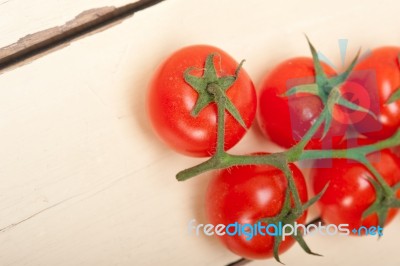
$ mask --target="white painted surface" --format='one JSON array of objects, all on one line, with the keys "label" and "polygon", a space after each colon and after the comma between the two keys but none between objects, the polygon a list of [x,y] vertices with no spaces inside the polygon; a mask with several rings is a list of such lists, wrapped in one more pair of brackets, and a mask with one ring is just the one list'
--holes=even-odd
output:
[{"label": "white painted surface", "polygon": [[[385,44],[399,44],[398,17],[399,1],[307,1],[284,1],[280,2],[256,1],[170,0],[137,14],[112,28],[72,43],[68,46],[24,66],[0,75],[0,229],[0,261],[2,265],[222,265],[239,258],[224,249],[215,239],[189,236],[186,231],[189,220],[193,218],[205,223],[202,206],[202,199],[209,176],[205,175],[183,183],[176,182],[174,176],[178,171],[202,161],[185,157],[168,150],[153,135],[146,117],[144,100],[146,85],[158,63],[172,51],[187,44],[206,43],[221,47],[238,59],[247,58],[245,67],[257,85],[265,72],[278,62],[288,57],[308,54],[307,45],[302,33],[307,33],[316,46],[335,63],[341,65],[337,41],[340,37],[349,39],[349,59],[358,47],[371,48]],[[400,220],[396,219],[386,230],[380,242],[373,238],[308,237],[309,244],[315,252],[323,253],[325,257],[307,256],[297,245],[281,257],[287,265],[400,265],[400,259],[397,253]],[[236,148],[235,153],[256,151],[263,145],[269,146],[254,128]],[[1,42],[30,21],[36,21],[34,16],[19,25],[11,16],[16,9],[11,9],[8,20],[13,22],[9,30],[4,30],[4,9],[7,4],[1,5]],[[256,262],[250,265],[279,265],[273,261]],[[75,1],[69,1],[69,6],[75,7]]]}]

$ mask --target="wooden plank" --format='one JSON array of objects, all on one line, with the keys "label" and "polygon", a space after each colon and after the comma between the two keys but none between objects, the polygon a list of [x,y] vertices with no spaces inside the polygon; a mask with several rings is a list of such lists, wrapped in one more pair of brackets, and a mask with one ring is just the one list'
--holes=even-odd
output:
[{"label": "wooden plank", "polygon": [[79,14],[87,10],[104,7],[119,7],[131,3],[139,1],[140,0],[102,0],[80,1],[74,1],[62,0],[58,1],[40,0],[25,1],[23,0],[0,0],[0,48],[16,42],[21,38],[27,35],[54,27],[62,25],[71,20]]},{"label": "wooden plank", "polygon": [[0,70],[3,69],[32,57],[37,57],[37,55],[54,48],[60,45],[64,45],[76,38],[81,37],[86,34],[121,20],[134,13],[135,12],[155,4],[164,0],[141,0],[118,7],[110,6],[92,9],[84,11],[78,15],[72,20],[67,22],[63,25],[50,28],[34,33],[30,34],[25,37],[21,38],[15,43],[0,49]]},{"label": "wooden plank", "polygon": [[[183,183],[175,182],[175,172],[202,161],[179,155],[169,150],[156,139],[147,120],[145,98],[147,85],[156,66],[171,52],[183,46],[196,43],[209,43],[223,48],[238,60],[243,58],[247,60],[244,66],[257,85],[262,76],[278,62],[290,56],[310,55],[302,32],[307,33],[316,46],[341,69],[341,62],[336,40],[344,38],[349,39],[348,60],[361,45],[364,50],[385,44],[398,44],[400,34],[397,29],[399,2],[385,0],[374,2],[340,0],[330,3],[314,0],[308,2],[286,1],[270,3],[260,0],[236,1],[235,0],[168,1],[145,10],[115,26],[82,39],[19,68],[3,73],[0,80],[0,265],[66,265],[224,265],[239,258],[223,248],[215,238],[190,236],[187,232],[187,223],[193,218],[202,223],[207,222],[203,209],[203,196],[210,176],[207,174]],[[400,221],[398,217],[385,231],[385,235],[379,242],[375,238],[307,237],[310,247],[325,257],[308,256],[297,245],[282,256],[283,263],[290,265],[399,265],[400,261],[396,255]],[[233,152],[242,153],[272,149],[254,126]],[[259,261],[248,264],[254,266],[275,262]]]}]

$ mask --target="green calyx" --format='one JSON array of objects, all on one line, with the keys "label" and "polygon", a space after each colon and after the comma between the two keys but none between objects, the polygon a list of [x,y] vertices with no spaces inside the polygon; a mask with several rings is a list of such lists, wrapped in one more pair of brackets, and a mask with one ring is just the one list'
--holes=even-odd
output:
[{"label": "green calyx", "polygon": [[[302,234],[303,232],[299,231],[295,225],[296,221],[303,215],[306,210],[320,199],[328,187],[327,184],[322,191],[305,203],[303,204],[300,202],[297,190],[294,184],[293,176],[289,168],[285,167],[282,171],[283,171],[288,181],[288,186],[286,190],[284,203],[282,208],[279,214],[272,218],[268,217],[260,219],[260,221],[269,224],[274,224],[277,228],[281,224],[282,226],[286,225],[290,225],[297,231],[290,235],[299,243],[299,244],[306,253],[313,255],[320,256],[322,255],[312,252],[311,250],[305,241]],[[280,245],[283,240],[283,235],[277,235],[274,239],[273,255],[276,261],[282,263],[279,256],[279,249]],[[293,198],[295,202],[295,206],[291,207],[291,198]]]},{"label": "green calyx", "polygon": [[199,77],[190,74],[190,72],[197,68],[191,67],[187,68],[184,73],[184,78],[187,83],[198,93],[198,98],[193,109],[191,114],[195,117],[208,105],[217,101],[216,97],[223,97],[225,100],[225,108],[238,122],[243,127],[247,130],[247,127],[238,111],[231,101],[226,95],[226,91],[233,85],[236,80],[238,76],[244,61],[239,64],[234,74],[234,75],[218,77],[216,69],[214,63],[214,58],[216,54],[209,54],[206,59],[203,76]]},{"label": "green calyx", "polygon": [[389,189],[385,189],[385,184],[384,186],[374,179],[370,177],[368,177],[369,182],[371,183],[375,190],[376,197],[374,202],[370,206],[362,215],[362,220],[373,214],[376,214],[378,218],[378,222],[379,226],[383,228],[387,218],[390,209],[395,208],[400,208],[400,201],[397,197],[396,194],[400,187],[400,182],[395,185]]},{"label": "green calyx", "polygon": [[341,85],[346,81],[354,68],[357,62],[360,52],[360,50],[345,71],[339,75],[334,77],[328,77],[324,72],[316,50],[310,41],[306,35],[306,37],[312,55],[315,73],[315,83],[296,86],[289,89],[283,96],[289,97],[290,96],[301,93],[311,94],[319,97],[326,108],[327,106],[328,113],[325,113],[324,122],[324,130],[321,139],[325,137],[332,123],[333,111],[335,104],[352,110],[365,112],[376,118],[375,114],[363,107],[353,103],[344,98],[340,90]]}]

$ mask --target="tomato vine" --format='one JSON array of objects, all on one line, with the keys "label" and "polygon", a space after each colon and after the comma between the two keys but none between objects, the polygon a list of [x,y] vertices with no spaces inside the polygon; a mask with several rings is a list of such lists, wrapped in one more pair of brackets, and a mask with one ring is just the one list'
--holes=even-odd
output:
[{"label": "tomato vine", "polygon": [[[176,175],[177,181],[184,181],[208,171],[246,165],[267,165],[275,167],[281,170],[287,179],[288,185],[286,192],[284,205],[280,213],[274,217],[266,217],[259,220],[271,224],[292,224],[313,204],[320,199],[326,188],[306,202],[302,204],[294,182],[293,175],[289,167],[289,163],[306,160],[325,159],[329,158],[334,159],[343,158],[355,160],[363,165],[372,173],[375,179],[369,176],[369,180],[376,192],[376,201],[363,213],[364,217],[374,213],[378,215],[379,225],[383,227],[389,208],[400,208],[400,201],[396,196],[396,192],[400,187],[400,182],[391,187],[377,170],[367,159],[367,155],[374,152],[400,145],[400,129],[390,137],[372,144],[346,149],[330,149],[308,150],[304,148],[320,127],[324,124],[324,134],[328,131],[332,118],[332,109],[334,105],[340,105],[346,108],[367,113],[374,116],[371,112],[343,98],[337,90],[347,79],[357,61],[358,53],[345,72],[335,77],[328,78],[323,71],[315,49],[309,41],[310,50],[312,54],[316,75],[316,83],[292,88],[283,97],[287,97],[296,93],[309,93],[319,96],[324,104],[324,108],[318,118],[300,141],[288,150],[271,154],[235,155],[226,152],[224,145],[226,111],[230,113],[244,128],[245,126],[239,112],[226,96],[226,91],[235,81],[243,62],[239,64],[234,76],[217,77],[213,60],[214,54],[210,54],[207,58],[203,77],[199,78],[190,75],[191,67],[184,72],[184,80],[189,84],[199,93],[199,98],[191,115],[197,115],[206,105],[215,103],[217,107],[217,136],[216,151],[213,156],[204,162],[180,172]],[[317,255],[308,246],[301,233],[292,235],[306,253]],[[283,238],[275,237],[273,254],[276,260],[280,262],[278,248]],[[398,92],[390,99],[393,101],[399,99]],[[293,198],[294,205],[289,204]]]}]

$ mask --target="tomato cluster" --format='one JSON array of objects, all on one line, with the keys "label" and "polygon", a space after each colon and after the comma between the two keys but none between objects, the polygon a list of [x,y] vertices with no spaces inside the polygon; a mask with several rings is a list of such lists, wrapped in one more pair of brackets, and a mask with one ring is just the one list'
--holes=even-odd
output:
[{"label": "tomato cluster", "polygon": [[[350,148],[365,147],[392,136],[400,128],[400,58],[400,47],[384,47],[376,49],[353,65],[343,74],[339,74],[328,65],[318,60],[313,52],[313,57],[298,57],[285,60],[268,73],[259,85],[257,100],[255,89],[249,76],[233,58],[219,48],[206,45],[195,45],[178,50],[165,60],[159,67],[151,80],[147,104],[150,120],[158,136],[171,148],[183,154],[198,157],[218,155],[218,124],[224,124],[223,152],[227,151],[242,138],[255,119],[258,105],[257,121],[263,135],[269,140],[287,149],[299,146],[323,115],[324,119],[301,148],[307,151],[320,150],[340,150],[344,152]],[[371,153],[363,160],[348,159],[345,155],[341,158],[316,160],[310,178],[313,194],[324,192],[318,202],[322,220],[333,225],[348,224],[351,229],[362,226],[377,226],[381,224],[380,213],[387,224],[398,211],[386,203],[387,199],[382,196],[380,184],[384,182],[385,193],[400,182],[400,162],[398,149],[383,148]],[[207,191],[205,204],[209,222],[213,224],[247,223],[254,224],[264,218],[277,216],[284,207],[288,181],[281,168],[262,164],[248,164],[215,171]],[[220,240],[233,252],[244,257],[257,259],[272,257],[275,240],[273,236],[256,236],[248,242],[243,235],[231,236],[223,235]],[[301,171],[293,164],[288,164],[301,203],[308,202],[306,181]],[[294,242],[294,238],[289,237],[280,243],[279,253],[285,252]],[[216,102],[224,100],[225,118],[221,122]],[[305,223],[308,214],[305,210],[297,219],[297,223]],[[375,204],[386,206],[384,215],[378,207],[374,209]],[[400,191],[395,191],[395,197],[400,197]],[[291,197],[290,207],[295,203]]]}]

